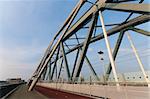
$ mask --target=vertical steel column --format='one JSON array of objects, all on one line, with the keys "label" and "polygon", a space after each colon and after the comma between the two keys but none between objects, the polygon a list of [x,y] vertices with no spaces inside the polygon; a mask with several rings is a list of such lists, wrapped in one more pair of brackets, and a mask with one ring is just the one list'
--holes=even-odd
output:
[{"label": "vertical steel column", "polygon": [[98,78],[97,74],[94,69],[87,56],[85,56],[85,59],[87,63],[90,68],[90,69],[97,81],[100,81],[99,76]]},{"label": "vertical steel column", "polygon": [[68,78],[68,81],[70,81],[70,73],[68,63],[65,52],[63,42],[61,42],[60,45],[61,45],[61,49],[64,61],[65,65]]},{"label": "vertical steel column", "polygon": [[41,79],[45,80],[47,71],[47,65],[43,73],[43,78]]},{"label": "vertical steel column", "polygon": [[[119,35],[114,49],[113,54],[113,59],[115,60],[119,50],[124,34],[124,31],[121,31]],[[109,65],[107,69],[106,74],[105,76],[106,80],[107,81],[111,72],[112,68],[111,63],[109,63]]]},{"label": "vertical steel column", "polygon": [[74,64],[71,76],[71,80],[73,80],[73,77],[76,65],[78,59],[79,53],[80,50],[78,48],[77,52]]},{"label": "vertical steel column", "polygon": [[55,80],[56,78],[55,82],[57,82],[57,68],[58,66],[56,64],[55,75]]},{"label": "vertical steel column", "polygon": [[44,80],[44,74],[46,67],[40,77],[40,80]]},{"label": "vertical steel column", "polygon": [[149,88],[150,86],[150,81],[148,80],[148,76],[146,75],[146,71],[145,73],[144,67],[139,56],[137,51],[131,38],[130,34],[127,32],[126,32],[128,39],[132,48],[138,62],[141,70],[144,76],[144,78],[146,81],[148,85]]},{"label": "vertical steel column", "polygon": [[[88,65],[90,68],[90,69],[94,76],[97,80],[98,82],[100,80],[97,75],[93,67],[92,66],[92,65],[89,60],[87,56],[85,56],[86,61]],[[78,45],[80,43],[78,39],[77,34],[75,34],[77,42],[78,42]],[[73,73],[74,73],[74,71],[76,64],[75,64],[73,69]],[[77,50],[79,51],[79,49],[81,50],[82,52],[82,48],[80,48]],[[77,62],[78,57],[75,58],[77,58],[75,62]],[[97,25],[97,21],[95,24]],[[73,75],[74,74],[72,74],[72,75]]]},{"label": "vertical steel column", "polygon": [[54,73],[57,65],[57,61],[59,57],[60,46],[59,45],[57,52],[56,57],[53,68],[50,80],[54,79],[53,78]]},{"label": "vertical steel column", "polygon": [[50,80],[51,76],[51,66],[53,65],[50,65],[49,68],[49,77],[48,77],[50,81],[51,79]]},{"label": "vertical steel column", "polygon": [[46,79],[46,80],[50,80],[51,74],[51,63],[49,61],[48,66],[48,73]]},{"label": "vertical steel column", "polygon": [[61,72],[63,65],[63,57],[62,59],[59,72],[58,75],[58,80],[60,77]]},{"label": "vertical steel column", "polygon": [[116,71],[115,64],[112,54],[111,47],[110,49],[110,44],[108,39],[105,27],[103,17],[101,11],[99,11],[100,19],[101,23],[104,36],[105,42],[106,42],[106,46],[108,51],[109,58],[111,63],[112,68],[114,77],[116,82],[116,86],[119,86],[118,79],[117,80],[117,75]]},{"label": "vertical steel column", "polygon": [[85,41],[84,42],[83,49],[81,53],[80,57],[75,70],[75,75],[74,73],[73,79],[74,81],[77,80],[76,77],[79,77],[81,70],[84,60],[88,47],[90,39],[91,39],[95,25],[96,22],[98,17],[97,13],[95,13],[97,12],[93,13],[93,18],[92,16],[91,24],[89,28],[89,32]]},{"label": "vertical steel column", "polygon": [[58,76],[58,80],[60,77],[61,72],[63,65],[63,59],[62,59],[59,71]]},{"label": "vertical steel column", "polygon": [[54,73],[56,66],[57,62],[56,59],[52,70],[52,72],[50,78],[50,80],[52,80],[54,75]]}]

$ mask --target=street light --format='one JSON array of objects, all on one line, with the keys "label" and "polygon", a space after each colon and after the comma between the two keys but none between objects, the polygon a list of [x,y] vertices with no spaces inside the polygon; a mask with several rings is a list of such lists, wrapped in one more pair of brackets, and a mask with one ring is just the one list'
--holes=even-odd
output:
[{"label": "street light", "polygon": [[104,73],[104,84],[105,82],[105,74],[106,72],[104,63],[104,59],[102,55],[105,53],[102,51],[100,51],[98,52],[100,59],[101,62],[103,66],[104,65],[103,69]]},{"label": "street light", "polygon": [[99,50],[98,54],[104,54],[104,52],[100,51]]}]

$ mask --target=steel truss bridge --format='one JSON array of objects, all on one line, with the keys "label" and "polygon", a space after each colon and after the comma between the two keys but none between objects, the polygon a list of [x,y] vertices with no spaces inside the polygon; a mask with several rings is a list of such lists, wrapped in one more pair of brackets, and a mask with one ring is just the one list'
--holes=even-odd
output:
[{"label": "steel truss bridge", "polygon": [[[131,94],[128,98],[123,96],[123,95],[128,93],[126,93],[121,89],[125,89],[125,85],[129,85],[129,89],[133,89],[137,91],[139,90],[144,92],[140,95],[145,95],[147,99],[148,99],[149,95],[148,93],[150,85],[150,81],[148,74],[145,70],[140,57],[133,40],[132,39],[131,32],[137,33],[141,35],[145,35],[146,37],[150,37],[150,32],[146,30],[138,28],[138,26],[149,22],[150,18],[149,14],[150,14],[150,4],[141,3],[145,0],[138,1],[124,0],[97,0],[96,2],[92,2],[87,0],[79,0],[79,1],[74,8],[62,26],[52,39],[44,55],[37,68],[30,79],[29,84],[28,82],[29,87],[29,91],[33,90],[33,88],[38,88],[35,86],[40,86],[52,88],[56,90],[63,90],[68,92],[72,92],[80,94],[81,93],[85,95],[90,95],[91,97],[104,98],[104,97],[109,98],[114,98],[123,97],[119,99],[130,98],[134,99]],[[128,39],[134,54],[139,65],[139,67],[143,76],[143,83],[138,83],[134,86],[135,83],[131,82],[129,83],[124,80],[118,80],[118,74],[116,70],[117,67],[115,61],[121,45],[124,35],[126,35]],[[87,54],[90,45],[94,45],[96,42],[100,42],[104,41],[108,55],[109,63],[102,81],[99,75],[98,75]],[[109,13],[114,12],[120,13],[120,17],[123,13],[127,13],[126,18],[122,18],[120,22],[105,24],[104,20],[108,20],[104,16],[105,11]],[[91,72],[91,73],[95,80],[92,82],[91,80],[87,81],[83,81],[83,77],[81,77],[84,64],[87,64]],[[118,34],[117,40],[116,40],[113,51],[111,49],[110,42],[108,38],[114,36],[112,35]],[[108,94],[104,94],[104,89],[113,90],[110,96]],[[114,82],[109,82],[109,78],[111,73],[111,71],[114,78]],[[86,4],[90,4],[89,9],[83,11],[82,9]],[[74,60],[68,59],[67,55],[71,55],[74,54]],[[145,87],[139,87],[142,89],[138,89],[137,86],[141,86],[142,85]],[[112,94],[116,92],[118,97]],[[90,85],[92,92],[88,89]],[[103,51],[100,51],[99,54],[103,54]],[[72,63],[72,69],[69,63]],[[120,90],[118,94],[116,90]],[[80,12],[80,11],[82,11],[82,16]],[[135,92],[134,94],[140,94]],[[101,30],[100,32],[97,30]],[[143,99],[145,98],[140,98]]]}]

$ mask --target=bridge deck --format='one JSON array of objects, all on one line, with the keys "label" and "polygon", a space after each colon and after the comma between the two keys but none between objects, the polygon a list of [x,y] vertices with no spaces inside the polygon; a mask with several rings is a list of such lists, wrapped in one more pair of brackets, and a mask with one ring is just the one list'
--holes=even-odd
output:
[{"label": "bridge deck", "polygon": [[7,97],[7,99],[49,99],[46,97],[34,90],[29,92],[27,90],[27,86],[25,85],[21,85],[17,90]]},{"label": "bridge deck", "polygon": [[106,86],[100,85],[96,85],[92,84],[94,85],[84,84],[75,84],[59,83],[39,83],[36,85],[48,88],[51,88],[59,90],[68,91],[75,93],[85,94],[91,96],[104,97],[114,99],[150,99],[150,88],[145,86],[120,86],[120,87],[105,85]]}]

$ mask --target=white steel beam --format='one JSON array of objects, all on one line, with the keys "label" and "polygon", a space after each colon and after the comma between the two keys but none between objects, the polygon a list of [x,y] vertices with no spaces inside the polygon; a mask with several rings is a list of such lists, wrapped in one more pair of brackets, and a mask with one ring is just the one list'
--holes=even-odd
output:
[{"label": "white steel beam", "polygon": [[150,81],[148,79],[148,75],[146,75],[146,73],[144,69],[144,67],[139,56],[137,51],[135,47],[131,37],[129,33],[127,31],[126,34],[130,43],[131,47],[132,48],[138,62],[141,70],[144,76],[144,78],[146,81],[148,85],[149,88],[150,86]]},{"label": "white steel beam", "polygon": [[106,29],[104,23],[103,17],[101,11],[99,11],[100,20],[102,27],[103,32],[106,45],[109,57],[112,68],[113,74],[115,79],[116,85],[116,86],[120,86],[118,81],[117,76],[115,65],[115,63],[112,55],[112,51],[111,50],[109,41],[107,35]]}]

